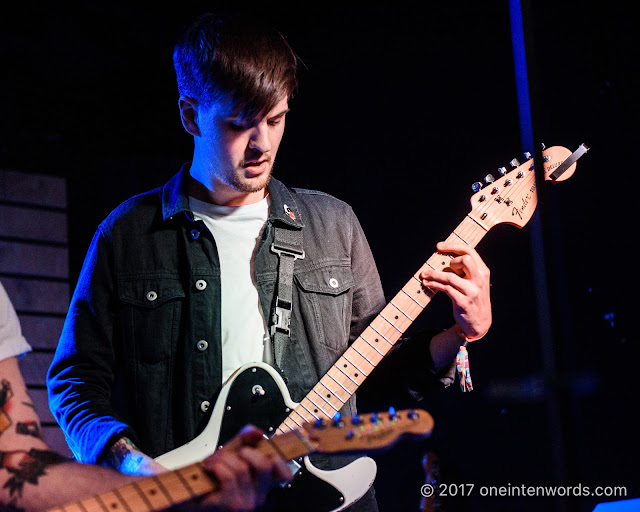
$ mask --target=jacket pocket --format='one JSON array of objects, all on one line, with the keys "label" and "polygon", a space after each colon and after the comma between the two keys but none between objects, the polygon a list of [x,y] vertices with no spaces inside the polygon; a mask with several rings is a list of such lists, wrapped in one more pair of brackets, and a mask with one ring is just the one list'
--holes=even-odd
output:
[{"label": "jacket pocket", "polygon": [[[305,333],[312,347],[318,344],[331,349],[334,354],[343,352],[347,347],[350,325],[354,281],[350,266],[328,264],[323,266],[300,272],[294,275],[299,293],[299,303],[303,319],[314,319],[311,323],[305,322]],[[322,360],[328,356],[317,353]],[[327,365],[324,360],[323,366]]]},{"label": "jacket pocket", "polygon": [[142,278],[119,281],[119,297],[120,301],[123,335],[127,348],[127,352],[133,354],[135,361],[152,364],[167,360],[173,356],[179,338],[181,313],[185,296],[183,286],[178,278],[158,277]]}]

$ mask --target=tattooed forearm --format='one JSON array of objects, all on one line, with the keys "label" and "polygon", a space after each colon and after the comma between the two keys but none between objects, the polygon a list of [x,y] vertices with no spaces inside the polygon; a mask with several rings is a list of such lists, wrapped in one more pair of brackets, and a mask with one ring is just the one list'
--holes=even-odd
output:
[{"label": "tattooed forearm", "polygon": [[9,400],[13,395],[11,388],[11,384],[4,378],[0,383],[0,434],[6,430],[12,423],[11,419],[4,409],[5,406]]},{"label": "tattooed forearm", "polygon": [[101,457],[99,461],[101,465],[115,469],[119,469],[124,461],[132,452],[138,450],[137,446],[132,441],[126,437],[123,437],[111,446],[110,450]]},{"label": "tattooed forearm", "polygon": [[0,451],[0,469],[6,469],[12,476],[4,483],[3,488],[8,488],[12,499],[14,495],[21,496],[24,485],[27,482],[33,485],[38,485],[38,478],[46,474],[45,468],[51,465],[61,463],[69,460],[55,452],[48,450],[31,449],[28,452],[20,450],[12,451]]},{"label": "tattooed forearm", "polygon": [[28,435],[42,440],[42,436],[39,424],[35,421],[28,421],[26,422],[18,422],[16,426],[16,434]]}]

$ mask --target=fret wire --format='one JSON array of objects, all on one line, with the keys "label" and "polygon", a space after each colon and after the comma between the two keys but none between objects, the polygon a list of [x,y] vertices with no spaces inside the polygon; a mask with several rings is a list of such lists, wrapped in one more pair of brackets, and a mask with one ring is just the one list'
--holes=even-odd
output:
[{"label": "fret wire", "polygon": [[[354,346],[350,347],[354,350],[353,351],[357,352],[361,357],[373,367],[375,368],[376,364],[372,362]],[[368,377],[369,374],[368,374],[359,368],[353,363],[356,368],[360,369],[358,370],[366,376],[364,377]],[[347,354],[348,353],[345,353],[345,359]]]},{"label": "fret wire", "polygon": [[[343,356],[345,360],[353,366],[357,371],[363,375],[364,375],[365,379],[369,375],[364,371],[357,365],[352,361],[346,357],[347,355],[347,353]],[[365,359],[364,356],[363,359]]]},{"label": "fret wire", "polygon": [[322,414],[326,417],[332,417],[332,415],[328,414],[327,413],[325,410],[309,397],[310,393],[309,392],[305,398],[305,399],[311,402],[318,410],[322,412]]},{"label": "fret wire", "polygon": [[410,294],[408,293],[403,289],[401,289],[401,291],[417,304],[421,309],[424,309],[425,306],[424,306],[418,301]]},{"label": "fret wire", "polygon": [[470,245],[463,237],[454,231],[453,234],[461,240],[467,245]]},{"label": "fret wire", "polygon": [[153,507],[151,503],[148,499],[145,492],[140,488],[137,482],[132,482],[132,486],[138,493],[149,508],[150,511],[155,509],[155,507]]},{"label": "fret wire", "polygon": [[368,340],[362,335],[361,334],[360,338],[365,341],[368,345],[380,354],[380,356],[384,357],[384,354],[379,350],[378,350],[376,346]]},{"label": "fret wire", "polygon": [[126,501],[123,498],[118,490],[119,489],[114,489],[113,492],[121,503],[122,503],[124,507],[127,511],[132,512]]},{"label": "fret wire", "polygon": [[102,509],[106,512],[109,512],[100,495],[96,495],[95,498],[98,503]]},{"label": "fret wire", "polygon": [[326,390],[330,392],[332,396],[338,399],[342,404],[346,403],[345,400],[342,400],[341,396],[333,390],[326,385],[323,381],[325,380],[323,378],[318,384],[323,386]]},{"label": "fret wire", "polygon": [[[329,377],[341,387],[350,395],[353,394],[345,387],[336,379],[333,376],[329,375]],[[335,368],[335,365],[334,366]]]},{"label": "fret wire", "polygon": [[404,332],[400,329],[392,322],[388,319],[382,314],[384,311],[378,315],[386,321],[391,325],[401,334]]},{"label": "fret wire", "polygon": [[303,401],[298,404],[316,419],[318,419],[318,417],[313,413],[304,405]]},{"label": "fret wire", "polygon": [[370,326],[371,328],[391,345],[395,344],[388,339],[374,327],[373,326],[373,321],[372,324]]},{"label": "fret wire", "polygon": [[[290,417],[298,427],[301,427],[303,423],[307,422],[309,420],[303,416],[299,412],[297,407],[291,412]],[[302,423],[298,422],[292,415],[294,412],[302,421]]]},{"label": "fret wire", "polygon": [[338,367],[339,370],[357,386],[359,386],[358,382],[352,379],[351,376],[346,373],[342,368]]},{"label": "fret wire", "polygon": [[191,496],[192,496],[196,495],[193,489],[189,484],[188,482],[181,473],[180,471],[176,471],[176,473],[178,477],[181,481]]},{"label": "fret wire", "polygon": [[409,316],[405,311],[398,306],[392,301],[391,300],[390,304],[403,314],[406,318],[412,322],[415,320]]},{"label": "fret wire", "polygon": [[311,391],[320,397],[323,401],[327,403],[332,410],[333,408],[334,414],[340,409],[335,407],[335,405],[330,402],[328,398],[324,396],[316,390],[317,384]]},{"label": "fret wire", "polygon": [[152,478],[157,482],[158,486],[162,492],[167,498],[170,503],[174,503],[174,502],[167,490],[162,483],[158,477],[159,476],[153,476]]}]

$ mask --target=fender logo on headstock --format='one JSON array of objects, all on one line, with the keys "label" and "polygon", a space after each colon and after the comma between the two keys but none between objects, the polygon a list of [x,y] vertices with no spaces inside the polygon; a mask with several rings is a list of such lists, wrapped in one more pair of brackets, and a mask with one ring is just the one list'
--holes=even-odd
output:
[{"label": "fender logo on headstock", "polygon": [[[522,214],[529,204],[531,199],[533,198],[532,194],[528,194],[522,198],[522,205],[520,208],[514,207],[512,211],[512,216],[518,216],[522,220]],[[536,188],[535,183],[530,189],[531,193],[535,192]]]}]

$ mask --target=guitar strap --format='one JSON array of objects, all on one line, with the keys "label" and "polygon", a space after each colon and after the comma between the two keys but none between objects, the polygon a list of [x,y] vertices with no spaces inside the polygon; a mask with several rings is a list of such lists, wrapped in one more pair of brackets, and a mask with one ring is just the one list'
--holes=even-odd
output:
[{"label": "guitar strap", "polygon": [[274,240],[271,246],[271,251],[278,255],[279,259],[277,280],[275,288],[276,293],[270,327],[271,341],[270,347],[275,353],[268,354],[265,350],[265,362],[277,368],[274,363],[281,360],[281,351],[290,336],[290,328],[292,305],[293,275],[295,260],[304,259],[305,255],[303,247],[303,236],[301,228],[295,229],[276,226]]}]

